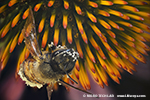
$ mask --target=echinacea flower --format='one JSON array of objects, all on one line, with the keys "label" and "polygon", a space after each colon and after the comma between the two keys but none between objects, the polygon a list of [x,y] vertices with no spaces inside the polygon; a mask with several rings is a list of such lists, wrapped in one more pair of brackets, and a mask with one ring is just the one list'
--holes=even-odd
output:
[{"label": "echinacea flower", "polygon": [[[104,84],[108,87],[108,76],[110,76],[113,80],[119,84],[119,79],[121,79],[120,73],[123,69],[127,71],[131,74],[135,71],[134,64],[138,64],[137,63],[136,59],[143,63],[146,63],[146,58],[142,55],[147,55],[148,57],[147,51],[150,51],[150,47],[145,43],[150,41],[150,26],[149,28],[150,20],[150,13],[148,13],[150,9],[150,0],[48,0],[39,0],[35,1],[29,0],[11,0],[1,2],[0,13],[0,64],[0,70],[2,71],[6,65],[11,54],[14,50],[16,46],[20,47],[18,53],[20,55],[18,61],[16,71],[16,77],[19,70],[20,64],[26,59],[27,59],[30,53],[22,41],[23,41],[23,35],[20,33],[28,16],[29,12],[29,6],[31,6],[34,11],[34,15],[36,24],[37,34],[39,43],[42,49],[47,49],[47,44],[53,41],[55,45],[61,44],[75,49],[79,53],[80,59],[76,62],[75,67],[72,73],[71,77],[79,81],[83,88],[87,90],[91,88],[89,80],[87,74],[87,69],[93,78],[96,83],[103,88]],[[69,83],[69,78],[65,77],[64,81]]]}]

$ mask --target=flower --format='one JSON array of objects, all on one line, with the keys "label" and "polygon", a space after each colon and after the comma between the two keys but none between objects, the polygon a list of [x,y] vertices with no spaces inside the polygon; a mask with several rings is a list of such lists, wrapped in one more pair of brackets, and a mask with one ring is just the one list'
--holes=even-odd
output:
[{"label": "flower", "polygon": [[[23,35],[20,33],[28,16],[29,12],[29,4],[34,11],[34,15],[36,24],[38,40],[40,45],[42,49],[47,49],[47,44],[53,41],[55,45],[61,44],[62,45],[66,45],[67,47],[71,47],[78,51],[80,58],[76,63],[73,71],[71,77],[79,81],[84,89],[91,89],[89,78],[88,80],[87,69],[93,78],[95,82],[103,88],[104,84],[108,87],[108,76],[110,76],[113,80],[119,84],[119,79],[121,79],[120,73],[123,69],[127,71],[132,74],[134,73],[131,71],[136,71],[133,64],[137,64],[136,59],[146,64],[146,58],[142,55],[148,55],[146,51],[150,51],[150,47],[144,42],[150,42],[150,34],[147,34],[150,32],[149,21],[150,15],[148,12],[150,9],[149,5],[150,1],[148,0],[48,0],[50,1],[45,0],[43,1],[39,0],[35,1],[29,0],[11,0],[8,2],[3,2],[3,4],[0,8],[0,34],[1,38],[0,40],[1,44],[0,45],[1,50],[0,57],[0,69],[3,70],[6,65],[11,54],[14,50],[17,45],[21,45],[18,54],[20,54],[17,65],[16,72],[16,77],[19,70],[20,64],[26,59],[27,59],[30,53],[22,41],[23,41]],[[69,83],[69,79],[67,77],[63,80]]]}]

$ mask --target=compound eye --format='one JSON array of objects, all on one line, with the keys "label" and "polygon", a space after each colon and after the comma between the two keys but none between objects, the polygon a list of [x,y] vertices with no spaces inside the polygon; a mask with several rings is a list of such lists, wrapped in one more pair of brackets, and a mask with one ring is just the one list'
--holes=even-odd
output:
[{"label": "compound eye", "polygon": [[52,53],[52,60],[51,60],[53,63],[54,61],[58,68],[59,68],[63,71],[66,71],[68,73],[73,69],[76,61],[79,57],[79,54],[78,53],[73,50],[75,49],[58,49],[60,50],[56,50],[56,51]]}]

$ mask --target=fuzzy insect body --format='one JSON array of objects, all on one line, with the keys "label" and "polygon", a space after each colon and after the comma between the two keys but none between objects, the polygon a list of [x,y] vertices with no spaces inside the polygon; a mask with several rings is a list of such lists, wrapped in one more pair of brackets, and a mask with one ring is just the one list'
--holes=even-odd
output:
[{"label": "fuzzy insect body", "polygon": [[52,90],[54,83],[58,82],[59,84],[61,79],[67,74],[68,77],[75,82],[69,75],[69,74],[72,70],[74,67],[75,63],[79,57],[79,56],[78,52],[74,51],[74,49],[69,49],[65,46],[57,45],[59,46],[54,46],[53,42],[50,42],[52,43],[48,45],[50,50],[51,48],[52,50],[52,52],[46,51],[41,51],[39,47],[36,34],[35,23],[32,10],[31,7],[30,7],[28,19],[26,21],[24,28],[22,29],[22,33],[24,37],[26,46],[30,53],[31,53],[32,57],[27,59],[21,64],[20,63],[20,68],[18,73],[23,81],[25,81],[27,85],[28,85],[31,87],[38,87],[39,89],[44,86],[42,85],[48,84],[47,88],[49,100],[51,97]]}]

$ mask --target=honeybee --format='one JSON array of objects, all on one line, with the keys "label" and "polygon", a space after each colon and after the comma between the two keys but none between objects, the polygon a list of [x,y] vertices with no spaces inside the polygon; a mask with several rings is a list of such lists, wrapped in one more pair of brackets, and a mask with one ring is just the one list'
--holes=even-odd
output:
[{"label": "honeybee", "polygon": [[27,48],[31,54],[32,58],[29,58],[25,60],[21,65],[20,63],[20,68],[18,74],[22,80],[26,82],[26,84],[30,86],[31,87],[36,87],[40,89],[40,88],[44,86],[42,85],[49,84],[47,87],[48,96],[49,100],[50,100],[53,87],[54,83],[59,82],[57,83],[62,83],[84,92],[88,93],[90,93],[84,90],[73,86],[69,84],[64,82],[62,79],[64,75],[67,75],[70,79],[76,83],[78,83],[70,77],[68,73],[70,73],[74,67],[75,63],[79,57],[79,56],[78,52],[74,51],[74,49],[69,49],[65,46],[54,46],[53,42],[47,46],[53,50],[53,52],[52,53],[48,51],[41,51],[38,44],[36,33],[35,23],[33,15],[32,9],[30,6],[29,9],[30,7],[28,19],[27,17],[23,30],[22,28],[22,33],[24,37],[24,41]]}]

